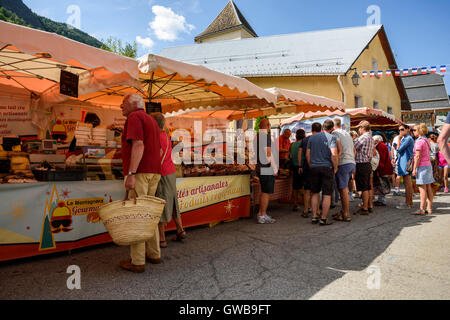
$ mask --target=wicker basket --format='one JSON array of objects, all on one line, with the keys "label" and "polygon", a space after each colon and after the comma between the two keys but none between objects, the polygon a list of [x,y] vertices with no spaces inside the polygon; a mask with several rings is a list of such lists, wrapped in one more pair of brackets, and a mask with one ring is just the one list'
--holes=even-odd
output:
[{"label": "wicker basket", "polygon": [[134,193],[135,197],[131,200],[124,200],[128,198],[128,193],[123,201],[115,201],[107,204],[99,208],[98,212],[101,219],[112,239],[118,245],[124,246],[142,242],[148,240],[154,236],[158,229],[158,224],[165,205],[165,200],[150,196],[140,196],[136,197],[136,193]]}]

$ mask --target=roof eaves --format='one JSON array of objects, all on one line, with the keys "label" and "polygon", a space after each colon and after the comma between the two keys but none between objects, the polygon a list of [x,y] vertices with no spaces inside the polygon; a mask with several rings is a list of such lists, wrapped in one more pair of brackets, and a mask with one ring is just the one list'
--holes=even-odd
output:
[{"label": "roof eaves", "polygon": [[195,37],[194,40],[195,41],[209,37],[213,35],[216,35],[229,32],[233,30],[238,29],[242,27],[251,34],[253,35],[248,29],[245,25],[241,24],[242,25],[238,25],[223,29],[219,31],[212,32],[204,34],[201,34]]},{"label": "roof eaves", "polygon": [[[245,29],[252,35],[256,37],[258,37],[258,36],[246,19],[240,11],[232,0],[230,0],[233,9],[236,16],[238,20]],[[242,21],[243,18],[244,21]],[[241,18],[242,16],[242,19]]]}]

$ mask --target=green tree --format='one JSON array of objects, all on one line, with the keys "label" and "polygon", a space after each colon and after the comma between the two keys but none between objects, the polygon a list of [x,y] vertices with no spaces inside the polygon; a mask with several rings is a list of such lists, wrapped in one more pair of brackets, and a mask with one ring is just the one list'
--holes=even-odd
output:
[{"label": "green tree", "polygon": [[101,49],[111,52],[115,53],[132,58],[134,58],[133,59],[137,57],[137,44],[136,42],[132,43],[127,42],[124,47],[123,44],[121,40],[117,38],[113,37],[109,37],[108,39],[104,40],[102,40],[102,44]]}]

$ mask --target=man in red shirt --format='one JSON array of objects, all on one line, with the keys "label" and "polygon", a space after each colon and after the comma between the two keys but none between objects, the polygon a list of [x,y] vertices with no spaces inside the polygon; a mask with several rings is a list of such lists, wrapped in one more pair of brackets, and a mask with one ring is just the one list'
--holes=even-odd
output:
[{"label": "man in red shirt", "polygon": [[[390,177],[393,173],[393,169],[390,157],[388,148],[384,142],[382,136],[376,134],[373,138],[375,145],[380,157],[379,164],[377,170],[374,174],[378,175],[379,179],[382,179],[382,177]],[[377,201],[373,205],[380,206],[386,206],[386,199],[384,194],[380,194]],[[386,181],[390,181],[387,178]]]},{"label": "man in red shirt", "polygon": [[286,169],[287,164],[290,150],[291,142],[290,143],[291,130],[287,128],[279,138],[279,154],[280,168],[282,168]]},{"label": "man in red shirt", "polygon": [[[125,180],[125,187],[127,192],[134,189],[138,195],[147,195],[154,196],[161,176],[160,151],[161,153],[159,128],[155,120],[145,112],[145,107],[142,97],[138,94],[129,94],[124,97],[121,107],[123,116],[127,117],[122,136],[122,157]],[[120,265],[123,269],[134,272],[144,272],[146,260],[155,264],[160,263],[159,231],[155,231],[155,237],[145,242],[134,244],[130,246],[131,260],[121,261]]]}]

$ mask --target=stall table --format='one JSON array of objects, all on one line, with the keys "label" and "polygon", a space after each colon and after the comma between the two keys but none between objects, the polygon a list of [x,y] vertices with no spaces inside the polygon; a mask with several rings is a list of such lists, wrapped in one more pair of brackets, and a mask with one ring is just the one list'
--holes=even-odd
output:
[{"label": "stall table", "polygon": [[[15,259],[69,250],[99,244],[111,242],[111,238],[99,218],[97,211],[101,205],[117,200],[122,200],[124,195],[123,180],[106,180],[98,181],[46,182],[15,184],[0,184],[0,200],[4,205],[0,213],[0,261]],[[178,199],[184,227],[189,227],[236,219],[250,216],[250,175],[235,175],[231,176],[220,176],[185,178],[177,178]],[[173,220],[166,230],[175,230]]]},{"label": "stall table", "polygon": [[[274,193],[270,195],[269,199],[270,201],[274,200],[278,200],[282,202],[290,202],[290,197],[292,193],[292,176],[284,179],[276,179],[275,184]],[[259,203],[261,191],[261,187],[259,182],[255,182],[251,184],[251,205],[252,215],[254,215],[254,211],[256,207]]]}]

